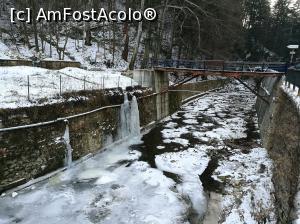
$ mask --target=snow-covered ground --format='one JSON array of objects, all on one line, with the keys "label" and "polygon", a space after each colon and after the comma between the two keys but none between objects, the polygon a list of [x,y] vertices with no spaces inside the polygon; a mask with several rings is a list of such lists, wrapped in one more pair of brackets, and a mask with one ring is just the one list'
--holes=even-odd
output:
[{"label": "snow-covered ground", "polygon": [[[0,72],[0,108],[12,108],[36,105],[43,103],[59,102],[63,100],[60,96],[60,79],[61,81],[61,89],[62,93],[74,92],[82,90],[95,90],[120,87],[124,89],[129,86],[137,85],[138,84],[131,79],[120,74],[122,73],[111,70],[101,71],[88,71],[77,68],[67,68],[55,71],[41,68],[21,66],[14,67],[1,67]],[[29,91],[30,101],[28,101],[28,76],[29,78]]]},{"label": "snow-covered ground", "polygon": [[[76,223],[80,224],[89,223],[166,223],[184,223],[184,214],[186,207],[179,193],[172,190],[175,184],[172,180],[165,177],[161,171],[150,168],[148,164],[144,162],[138,162],[139,153],[135,151],[129,152],[128,147],[130,143],[138,143],[134,140],[109,150],[82,164],[62,174],[51,179],[47,183],[30,188],[18,194],[13,194],[0,200],[0,224],[17,223],[41,223],[39,224]],[[125,166],[133,161],[136,161],[130,167]]]},{"label": "snow-covered ground", "polygon": [[[269,223],[276,223],[272,183],[272,164],[265,149],[261,148],[257,133],[257,120],[253,113],[255,97],[241,86],[235,86],[231,85],[224,90],[208,95],[183,106],[182,110],[168,118],[141,138],[136,138],[118,146],[108,149],[95,157],[54,177],[49,180],[16,193],[5,195],[0,199],[0,224],[17,223],[48,223],[78,223],[82,224],[89,223],[146,223],[169,224],[199,223],[204,217],[211,202],[210,194],[216,193],[218,197],[217,211],[211,214],[217,222],[234,224]],[[211,170],[211,175],[204,175],[210,173],[211,162],[217,158],[217,166]],[[212,219],[206,218],[204,224],[213,223],[206,221]],[[213,187],[216,181],[218,187]]]}]

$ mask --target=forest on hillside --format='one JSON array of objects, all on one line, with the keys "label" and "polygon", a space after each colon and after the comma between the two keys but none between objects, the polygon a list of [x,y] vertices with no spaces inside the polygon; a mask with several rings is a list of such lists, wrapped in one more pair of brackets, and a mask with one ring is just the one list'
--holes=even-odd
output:
[{"label": "forest on hillside", "polygon": [[[0,0],[0,45],[13,46],[20,53],[18,57],[22,57],[20,46],[25,47],[39,57],[61,59],[79,60],[70,51],[81,51],[88,63],[96,63],[98,59],[103,61],[109,59],[115,66],[122,59],[128,68],[140,67],[147,67],[150,58],[185,59],[214,59],[260,61],[276,60],[285,61],[289,59],[288,44],[300,44],[300,0],[293,2],[289,0],[277,0],[273,8],[268,0],[142,0],[79,0],[75,1],[69,0]],[[23,9],[29,7],[35,15],[40,7],[49,10],[62,10],[67,7],[77,10],[87,10],[93,8],[104,8],[108,10],[123,10],[128,11],[129,8],[140,10],[147,8],[153,8],[157,11],[158,17],[155,21],[127,22],[114,21],[90,22],[76,22],[71,20],[63,22],[39,22],[33,21],[30,25],[20,21],[14,24],[10,22],[10,8]],[[92,47],[92,50],[87,54],[83,53]]]}]

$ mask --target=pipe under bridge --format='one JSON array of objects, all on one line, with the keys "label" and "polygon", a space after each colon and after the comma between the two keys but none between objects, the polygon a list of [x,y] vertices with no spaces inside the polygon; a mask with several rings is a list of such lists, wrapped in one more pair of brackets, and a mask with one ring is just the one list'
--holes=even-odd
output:
[{"label": "pipe under bridge", "polygon": [[288,64],[280,62],[252,62],[234,61],[212,60],[192,61],[194,60],[179,60],[157,59],[152,59],[150,65],[155,71],[162,72],[187,75],[194,76],[220,76],[237,78],[246,77],[252,77],[257,78],[262,77],[280,77],[286,74],[288,69]]}]

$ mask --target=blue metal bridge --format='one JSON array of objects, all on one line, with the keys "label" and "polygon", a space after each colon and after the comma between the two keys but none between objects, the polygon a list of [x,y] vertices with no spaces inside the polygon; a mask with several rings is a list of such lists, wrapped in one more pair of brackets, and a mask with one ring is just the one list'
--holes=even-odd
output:
[{"label": "blue metal bridge", "polygon": [[234,61],[212,60],[201,60],[197,61],[189,60],[179,60],[157,59],[151,59],[151,66],[154,70],[175,73],[183,73],[192,75],[197,76],[208,76],[206,75],[220,76],[233,77],[238,78],[243,76],[258,77],[264,77],[269,76],[276,77],[281,76],[287,73],[288,67],[288,63],[276,62],[252,62]]}]

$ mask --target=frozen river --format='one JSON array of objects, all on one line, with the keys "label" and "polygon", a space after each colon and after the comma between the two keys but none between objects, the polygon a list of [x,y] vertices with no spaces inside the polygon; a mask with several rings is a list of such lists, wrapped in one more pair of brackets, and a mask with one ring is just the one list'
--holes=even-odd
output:
[{"label": "frozen river", "polygon": [[237,85],[230,85],[224,89],[205,96],[183,106],[179,112],[166,119],[151,131],[143,136],[133,138],[122,144],[107,149],[96,156],[48,180],[16,193],[4,195],[0,198],[0,224],[17,223],[30,224],[34,223],[45,224],[87,224],[91,223],[122,224],[159,223],[163,224],[186,223],[229,223],[276,223],[274,211],[273,187],[271,182],[272,174],[272,163],[267,154],[260,144],[256,115],[254,110],[255,96],[241,86]]}]

